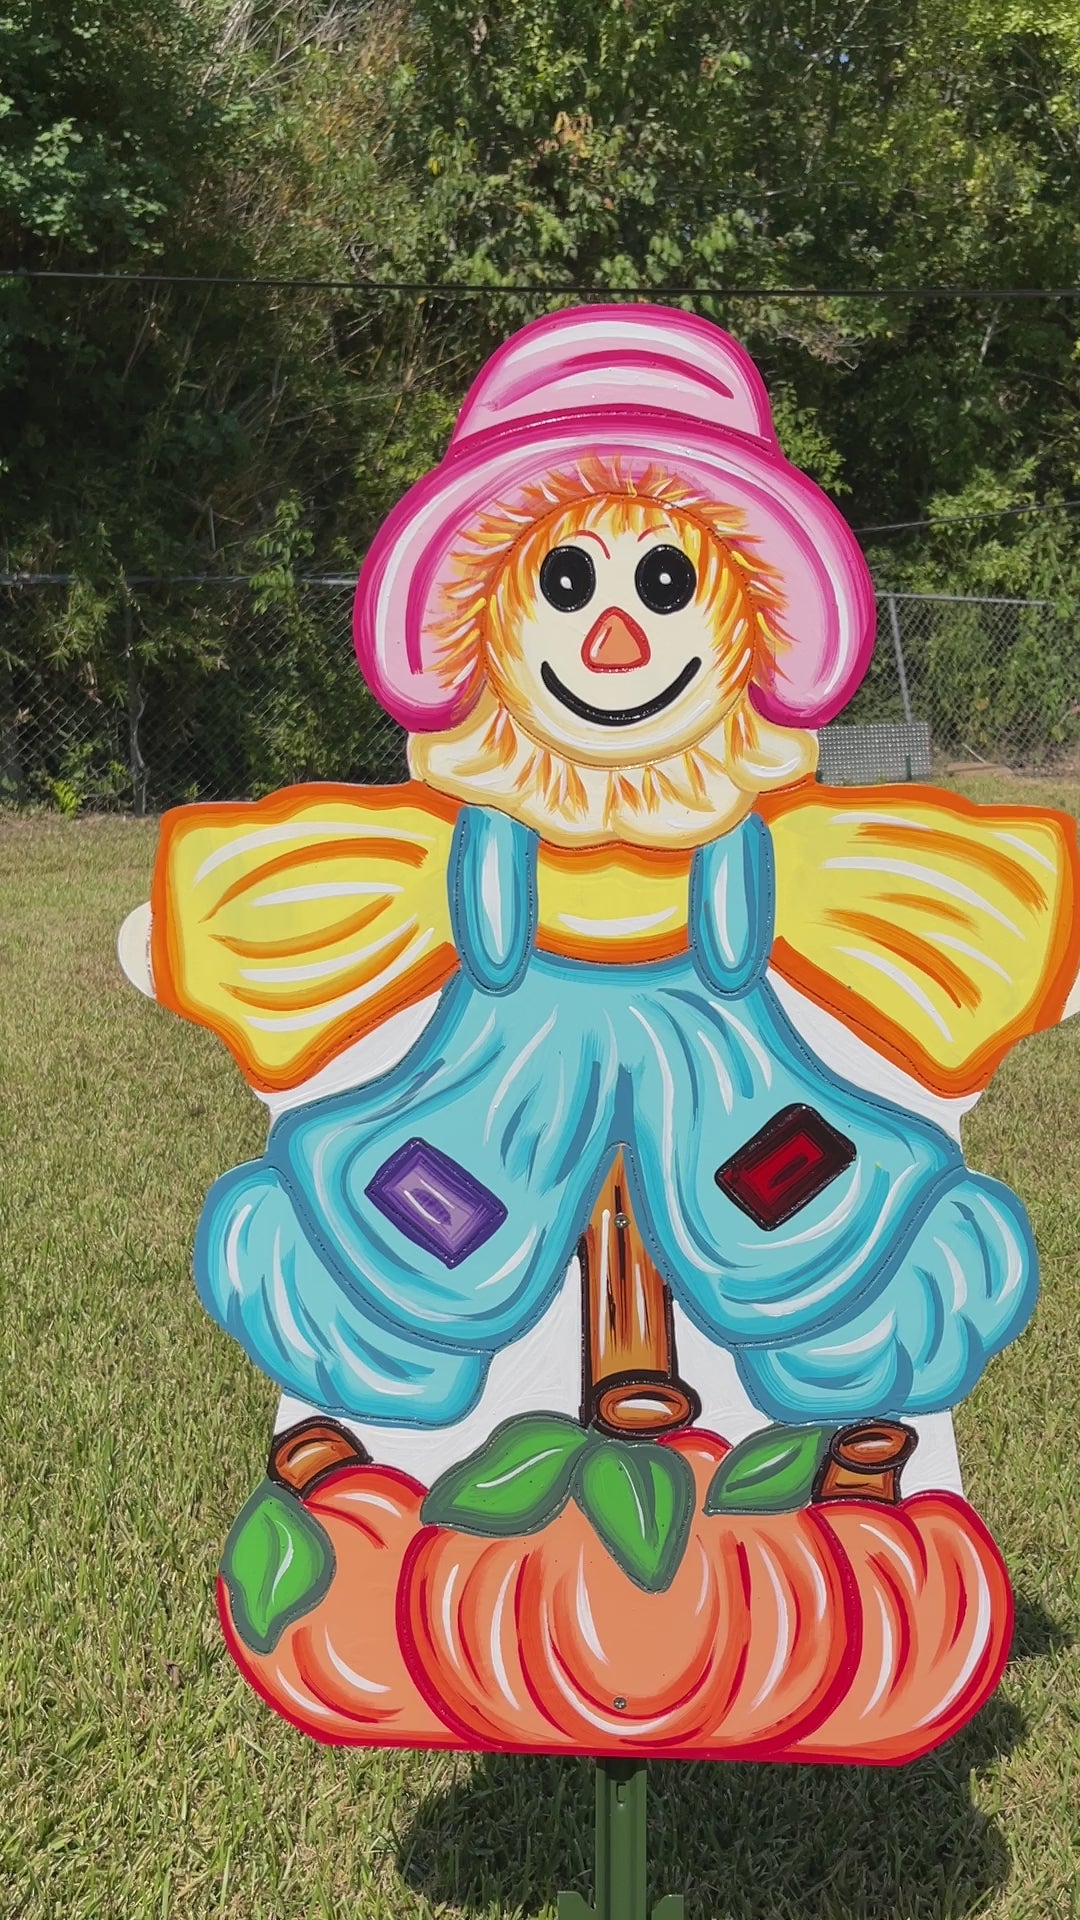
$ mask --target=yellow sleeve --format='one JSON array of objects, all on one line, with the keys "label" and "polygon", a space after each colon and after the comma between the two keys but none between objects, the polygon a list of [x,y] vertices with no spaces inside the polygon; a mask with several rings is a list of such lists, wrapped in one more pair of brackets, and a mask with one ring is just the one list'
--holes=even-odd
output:
[{"label": "yellow sleeve", "polygon": [[292,787],[257,802],[198,805],[173,810],[163,817],[151,899],[151,962],[156,999],[210,1029],[226,1042],[253,1087],[273,1092],[297,1085],[390,1014],[441,987],[457,965],[449,916],[447,867],[457,807],[416,782],[384,789],[325,784]]},{"label": "yellow sleeve", "polygon": [[776,853],[777,915],[772,964],[778,972],[936,1092],[952,1097],[981,1089],[1015,1041],[1060,1019],[1080,962],[1080,860],[1075,819],[1050,810],[977,805],[960,796],[922,787],[828,788],[806,784],[764,803]]}]

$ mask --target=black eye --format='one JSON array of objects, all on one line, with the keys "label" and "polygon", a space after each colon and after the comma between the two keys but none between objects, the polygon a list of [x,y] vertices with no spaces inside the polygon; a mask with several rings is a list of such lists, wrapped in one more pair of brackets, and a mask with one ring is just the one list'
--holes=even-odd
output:
[{"label": "black eye", "polygon": [[639,598],[649,610],[657,614],[668,614],[684,608],[693,597],[696,586],[696,573],[691,561],[681,549],[672,545],[659,545],[644,555],[635,572],[635,585]]},{"label": "black eye", "polygon": [[580,548],[570,544],[557,547],[547,554],[540,568],[539,583],[543,596],[553,607],[562,612],[575,612],[586,606],[594,593],[596,582],[595,568],[589,555]]}]

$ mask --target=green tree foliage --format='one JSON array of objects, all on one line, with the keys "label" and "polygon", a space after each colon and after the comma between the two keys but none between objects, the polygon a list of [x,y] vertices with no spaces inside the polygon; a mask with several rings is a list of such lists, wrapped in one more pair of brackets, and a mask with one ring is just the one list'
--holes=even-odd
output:
[{"label": "green tree foliage", "polygon": [[[482,8],[455,0],[426,0],[415,11],[387,131],[415,213],[382,247],[397,271],[466,280],[581,280],[609,286],[716,281],[752,286],[1070,285],[1077,276],[1079,30],[1065,8],[1057,19],[1021,6],[870,0],[866,6],[765,4],[719,12],[676,0],[618,0],[567,9],[556,0],[523,0]],[[827,482],[846,484],[853,520],[871,523],[921,517],[931,500],[963,496],[979,470],[990,472],[1009,498],[1076,489],[1077,320],[1072,306],[779,300],[749,302],[698,299],[693,303],[745,338],[784,397],[789,440]],[[524,298],[490,302],[457,323],[488,341],[537,306]]]},{"label": "green tree foliage", "polygon": [[[81,597],[7,624],[8,671],[83,679],[107,702],[130,701],[132,680],[167,671],[177,689],[222,672],[238,640],[204,603],[140,595],[125,644],[121,574],[253,570],[264,576],[258,613],[294,636],[296,673],[315,645],[264,545],[291,526],[293,563],[351,568],[391,500],[442,451],[466,382],[509,328],[559,303],[551,284],[619,290],[719,283],[763,290],[749,301],[699,294],[685,301],[744,338],[767,374],[786,450],[838,496],[856,527],[1080,497],[1080,315],[1066,302],[787,300],[769,289],[1069,285],[1077,280],[1080,32],[1075,9],[1020,0],[764,0],[717,9],[678,0],[102,0],[8,0],[0,22],[0,258],[10,265],[356,281],[356,289],[0,282],[1,534],[13,567],[78,571]],[[1073,609],[1080,519],[1064,506],[1054,516],[954,522],[932,533],[867,536],[881,585],[1027,594]],[[365,292],[375,279],[491,287],[482,295]],[[1037,659],[1015,677],[1018,702],[1038,679]],[[1054,708],[1068,731],[1069,691]]]},{"label": "green tree foliage", "polygon": [[[28,565],[80,561],[100,572],[180,570],[242,546],[274,516],[277,500],[294,482],[329,525],[345,508],[340,474],[332,470],[345,431],[360,436],[365,410],[363,384],[326,300],[302,293],[265,294],[226,285],[130,287],[7,282],[2,289],[0,371],[10,432],[5,479],[6,534],[12,557]],[[257,9],[185,6],[178,0],[82,0],[76,7],[23,0],[1,26],[0,237],[5,264],[225,276],[284,275],[343,270],[337,238],[317,244],[319,180],[292,116],[285,75],[307,52],[301,33],[294,48],[256,22]]]}]

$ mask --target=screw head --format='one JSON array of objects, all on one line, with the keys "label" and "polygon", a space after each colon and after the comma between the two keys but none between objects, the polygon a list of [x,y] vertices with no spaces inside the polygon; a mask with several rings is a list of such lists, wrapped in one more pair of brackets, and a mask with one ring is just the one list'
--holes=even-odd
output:
[{"label": "screw head", "polygon": [[618,1696],[613,1699],[613,1708],[620,1711],[625,1710],[627,1703],[625,1696]]}]

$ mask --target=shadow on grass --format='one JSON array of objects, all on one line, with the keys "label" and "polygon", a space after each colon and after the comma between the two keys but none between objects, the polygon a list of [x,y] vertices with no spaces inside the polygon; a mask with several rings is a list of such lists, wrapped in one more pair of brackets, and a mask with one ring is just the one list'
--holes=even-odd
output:
[{"label": "shadow on grass", "polygon": [[1076,1636],[1073,1624],[1054,1620],[1037,1602],[1033,1602],[1019,1592],[1014,1592],[1015,1618],[1013,1639],[1009,1659],[1010,1666],[1020,1661],[1064,1650],[1074,1644]]},{"label": "shadow on grass", "polygon": [[[904,1768],[830,1767],[753,1764],[663,1763],[650,1766],[650,1876],[655,1893],[686,1892],[688,1920],[941,1920],[979,1909],[1008,1876],[1008,1853],[996,1824],[971,1804],[970,1777],[1020,1745],[1027,1728],[1017,1708],[1000,1692],[970,1725],[938,1751]],[[399,1848],[398,1867],[408,1885],[434,1907],[487,1916],[532,1916],[551,1906],[563,1886],[592,1897],[592,1777],[588,1762],[489,1755],[478,1756],[457,1784],[424,1800]],[[1031,1601],[1019,1601],[1014,1661],[1067,1645],[1072,1637]]]}]

